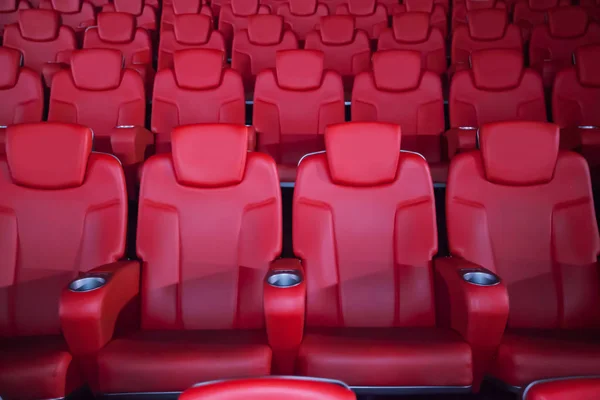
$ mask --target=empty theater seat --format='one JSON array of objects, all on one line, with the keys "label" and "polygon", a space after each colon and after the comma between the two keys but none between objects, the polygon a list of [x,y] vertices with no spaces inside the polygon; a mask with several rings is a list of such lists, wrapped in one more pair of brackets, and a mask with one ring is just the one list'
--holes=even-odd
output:
[{"label": "empty theater seat", "polygon": [[570,5],[570,0],[528,0],[526,1],[517,1],[514,6],[513,13],[513,22],[521,28],[523,37],[527,42],[530,39],[533,28],[538,25],[546,24],[548,19],[548,11],[558,7]]},{"label": "empty theater seat", "polygon": [[447,226],[451,253],[458,258],[461,268],[483,267],[501,276],[507,288],[510,304],[507,328],[488,374],[511,386],[523,386],[536,379],[574,375],[599,375],[600,341],[596,335],[600,313],[599,272],[597,258],[600,248],[588,167],[583,157],[575,153],[559,151],[559,126],[552,124],[522,121],[484,125],[480,130],[480,150],[459,155],[451,163],[447,189]]},{"label": "empty theater seat", "polygon": [[449,103],[450,130],[446,134],[448,145],[448,156],[452,157],[458,151],[474,149],[476,145],[477,128],[486,123],[515,120],[536,121],[546,121],[547,117],[542,79],[536,71],[523,67],[523,53],[516,50],[493,49],[476,51],[471,54],[471,70],[458,71],[454,76],[451,83]]},{"label": "empty theater seat", "polygon": [[243,78],[246,91],[252,92],[254,88],[254,83],[256,75],[262,70],[275,67],[275,58],[278,51],[298,49],[298,41],[294,33],[288,30],[284,30],[283,17],[275,15],[253,15],[248,17],[248,21],[246,29],[237,30],[234,36],[231,63],[233,69],[237,70]]},{"label": "empty theater seat", "polygon": [[355,20],[356,28],[363,30],[367,33],[370,39],[377,39],[382,31],[387,28],[388,20],[387,10],[384,6],[377,3],[376,0],[348,0],[343,4],[337,6],[335,13],[337,15],[351,15]]},{"label": "empty theater seat", "polygon": [[361,72],[369,70],[370,66],[371,52],[369,37],[365,31],[355,29],[355,19],[347,15],[336,15],[322,18],[319,30],[311,32],[306,38],[305,49],[316,50],[323,52],[324,56],[324,68],[335,71],[341,75],[344,83],[345,90],[350,92],[355,75]]},{"label": "empty theater seat", "polygon": [[4,30],[5,26],[10,24],[17,23],[19,15],[19,10],[24,9],[30,8],[29,3],[25,0],[4,0],[0,5],[0,38],[3,38]]},{"label": "empty theater seat", "polygon": [[155,8],[145,2],[145,0],[112,0],[112,2],[105,5],[102,9],[103,12],[122,12],[132,14],[136,19],[136,25],[149,31],[152,33],[157,30],[157,20]]},{"label": "empty theater seat", "polygon": [[65,124],[40,123],[10,126],[7,133],[7,156],[0,158],[0,206],[2,210],[0,229],[1,266],[0,270],[2,306],[6,314],[0,323],[1,342],[0,347],[0,394],[3,398],[26,399],[61,398],[83,385],[83,377],[78,363],[71,354],[61,332],[59,317],[59,301],[61,290],[67,286],[70,280],[85,272],[103,270],[134,262],[118,262],[124,255],[126,232],[127,199],[121,166],[114,157],[104,154],[91,153],[93,133],[86,127]]},{"label": "empty theater seat", "polygon": [[447,164],[442,149],[441,136],[445,128],[444,103],[440,76],[434,73],[422,70],[421,56],[417,51],[403,50],[392,50],[373,53],[373,71],[357,75],[352,95],[352,121],[373,121],[393,123],[402,126],[402,148],[422,154],[429,163],[433,180],[437,182],[445,182],[447,173]]},{"label": "empty theater seat", "polygon": [[468,14],[471,11],[486,9],[501,9],[508,13],[507,4],[501,0],[464,0],[460,1],[456,1],[453,5],[451,23],[451,29],[453,33],[458,26],[468,24],[469,19]]},{"label": "empty theater seat", "polygon": [[445,38],[448,33],[447,9],[432,0],[405,0],[402,4],[395,8],[393,15],[396,15],[408,12],[424,12],[430,15],[430,25],[439,29],[443,34]]},{"label": "empty theater seat", "polygon": [[378,41],[377,48],[379,51],[386,50],[414,50],[420,52],[422,59],[422,65],[425,69],[441,75],[446,73],[447,67],[445,36],[440,29],[430,25],[430,17],[428,13],[420,12],[409,12],[395,15],[392,20],[392,28],[384,30],[381,34]]},{"label": "empty theater seat", "polygon": [[92,4],[83,0],[42,0],[40,3],[39,8],[44,9],[53,9],[59,13],[62,25],[69,26],[78,34],[83,34],[85,29],[96,24],[96,14]]},{"label": "empty theater seat", "polygon": [[[272,353],[266,335],[263,302],[263,282],[272,262],[281,251],[281,197],[275,164],[271,158],[261,153],[247,151],[248,128],[242,125],[209,125],[178,126],[172,133],[172,153],[156,155],[146,162],[143,169],[139,204],[137,254],[142,259],[141,284],[129,282],[128,289],[138,291],[141,298],[141,330],[115,338],[104,347],[96,345],[98,336],[109,339],[95,324],[107,318],[114,318],[119,309],[105,309],[99,314],[90,313],[98,299],[70,296],[68,304],[61,304],[75,320],[86,318],[87,324],[73,325],[73,333],[78,329],[89,331],[91,337],[79,339],[81,353],[95,358],[97,366],[97,387],[91,387],[97,393],[167,392],[182,391],[195,383],[235,376],[264,376],[270,374]],[[107,293],[107,302],[115,301],[118,292]],[[124,285],[118,278],[113,278],[108,285]]]},{"label": "empty theater seat", "polygon": [[245,101],[243,84],[239,73],[231,69],[223,69],[224,59],[224,53],[218,50],[200,49],[193,49],[175,52],[173,69],[164,69],[158,72],[155,81],[151,127],[156,136],[156,152],[167,152],[171,151],[170,140],[171,132],[175,126],[202,123],[226,123],[243,125],[245,121]]},{"label": "empty theater seat", "polygon": [[594,22],[589,22],[587,14],[583,8],[573,6],[557,8],[548,12],[548,24],[536,26],[533,30],[529,48],[529,60],[532,67],[541,73],[546,88],[551,89],[557,71],[572,65],[573,54],[578,47],[589,44],[600,44],[600,25]]},{"label": "empty theater seat", "polygon": [[257,77],[254,96],[253,123],[257,133],[257,149],[271,155],[277,163],[281,182],[295,182],[297,163],[305,154],[323,150],[323,133],[328,125],[344,122],[344,92],[341,76],[335,71],[324,71],[324,57],[322,52],[307,50],[292,50],[278,53],[276,57],[276,69],[262,71]]},{"label": "empty theater seat", "polygon": [[212,10],[205,0],[172,0],[171,5],[166,5],[162,8],[161,25],[161,33],[168,29],[173,29],[174,17],[178,15],[191,14],[202,14],[206,15],[212,19],[213,18],[213,14]]},{"label": "empty theater seat", "polygon": [[173,54],[175,51],[194,48],[202,48],[220,50],[225,52],[225,42],[221,32],[213,31],[211,18],[202,14],[184,14],[174,16],[174,20],[173,29],[165,30],[161,33],[160,42],[158,52],[158,70],[172,67]]},{"label": "empty theater seat", "polygon": [[226,48],[230,51],[233,38],[236,31],[247,28],[248,24],[248,17],[252,15],[261,14],[269,14],[269,9],[267,6],[259,4],[259,0],[231,0],[229,4],[223,5],[220,10],[218,26],[219,30],[223,35],[226,44]]},{"label": "empty theater seat", "polygon": [[575,378],[561,378],[536,381],[527,386],[523,394],[523,400],[563,400],[567,399],[594,400],[600,392],[600,378],[596,377],[579,377]]},{"label": "empty theater seat", "polygon": [[282,16],[286,27],[294,32],[300,41],[304,41],[308,33],[318,28],[322,17],[329,15],[328,9],[326,5],[315,0],[290,0],[278,6],[275,11],[276,14]]}]

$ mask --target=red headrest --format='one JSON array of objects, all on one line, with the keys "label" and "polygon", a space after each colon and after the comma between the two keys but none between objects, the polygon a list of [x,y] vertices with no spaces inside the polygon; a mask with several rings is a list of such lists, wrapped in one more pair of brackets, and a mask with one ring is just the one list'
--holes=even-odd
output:
[{"label": "red headrest", "polygon": [[248,23],[247,27],[248,37],[251,43],[262,45],[274,45],[280,43],[283,30],[283,18],[277,15],[263,14],[257,14],[248,17]]},{"label": "red headrest", "polygon": [[174,34],[177,41],[184,44],[203,44],[208,42],[212,28],[212,20],[209,16],[202,14],[183,14],[174,16]]},{"label": "red headrest", "polygon": [[12,125],[7,128],[6,155],[11,175],[14,182],[19,185],[39,189],[54,190],[82,186],[85,176],[88,158],[90,154],[92,145],[92,132],[89,128],[78,125],[45,122],[41,123]]},{"label": "red headrest", "polygon": [[600,87],[600,45],[590,45],[586,46],[582,46],[577,48],[575,52],[575,59],[577,72],[579,81],[583,86]]},{"label": "red headrest", "polygon": [[81,7],[81,0],[51,0],[52,2],[53,9],[62,13],[76,13],[80,11]]},{"label": "red headrest", "polygon": [[404,3],[408,12],[421,12],[432,13],[434,6],[434,0],[405,0]]},{"label": "red headrest", "polygon": [[389,183],[395,180],[397,173],[400,155],[401,129],[399,125],[373,122],[355,122],[327,126],[325,134],[325,145],[327,156],[330,176],[333,182],[340,185],[357,186],[375,186]]},{"label": "red headrest", "polygon": [[324,56],[322,52],[311,50],[288,50],[286,51],[280,51],[276,53],[276,73],[278,84],[281,88],[292,90],[309,90],[318,88],[321,84],[323,74],[324,62]]},{"label": "red headrest", "polygon": [[198,187],[221,187],[239,184],[243,180],[246,164],[248,140],[248,128],[243,125],[223,124],[199,124],[176,127],[171,134],[172,147],[172,157],[177,181],[182,185]]},{"label": "red headrest", "polygon": [[316,12],[317,4],[317,0],[289,0],[289,5],[291,13],[295,15],[311,15]]},{"label": "red headrest", "polygon": [[499,49],[478,50],[471,54],[472,73],[475,86],[480,89],[487,90],[513,89],[519,85],[523,71],[523,55],[519,50]]},{"label": "red headrest", "polygon": [[548,25],[551,36],[558,38],[572,38],[584,35],[587,29],[588,21],[588,17],[586,12],[583,8],[574,6],[572,7],[561,7],[548,11]]},{"label": "red headrest", "polygon": [[131,14],[126,13],[108,12],[102,12],[97,15],[97,23],[98,35],[103,41],[115,43],[127,43],[132,40],[135,33],[136,25],[135,17]]},{"label": "red headrest", "polygon": [[480,147],[487,180],[496,184],[519,186],[542,184],[549,182],[553,176],[559,148],[559,126],[547,123],[523,121],[484,124],[480,129]]},{"label": "red headrest", "polygon": [[259,0],[231,0],[231,7],[234,14],[240,16],[247,16],[257,14],[259,9]]},{"label": "red headrest", "polygon": [[0,1],[0,12],[6,12],[13,11],[17,9],[17,0],[2,0],[4,1]]},{"label": "red headrest", "polygon": [[419,86],[421,78],[422,61],[420,52],[409,50],[391,50],[375,52],[372,58],[374,82],[378,89],[390,91],[401,91],[414,90]]},{"label": "red headrest", "polygon": [[496,0],[465,0],[466,8],[468,11],[475,10],[487,9],[494,8],[496,4]]},{"label": "red headrest", "polygon": [[544,11],[548,10],[552,8],[558,7],[559,3],[559,0],[529,0],[528,3],[529,3],[529,7],[531,10],[538,11]]},{"label": "red headrest", "polygon": [[481,40],[496,40],[500,39],[504,36],[506,28],[508,24],[508,15],[506,9],[500,9],[493,8],[489,9],[484,9],[469,11],[467,14],[467,20],[470,37]]},{"label": "red headrest", "polygon": [[195,14],[199,13],[201,9],[204,2],[201,0],[172,0],[172,4],[173,10],[175,14]]},{"label": "red headrest", "polygon": [[19,11],[19,27],[22,36],[27,39],[37,41],[50,41],[55,39],[58,35],[60,24],[59,14],[55,10],[37,9],[23,9]]},{"label": "red headrest", "polygon": [[430,33],[430,16],[428,13],[420,12],[412,12],[408,13],[401,13],[394,16],[392,26],[395,39],[402,42],[415,43],[426,41]]},{"label": "red headrest", "polygon": [[346,44],[350,43],[354,40],[355,32],[355,22],[354,17],[347,15],[334,15],[321,18],[320,26],[319,28],[322,42],[328,44]]},{"label": "red headrest", "polygon": [[117,12],[124,12],[132,14],[137,16],[142,14],[144,6],[144,0],[113,0],[114,7]]},{"label": "red headrest", "polygon": [[22,55],[19,51],[5,47],[0,47],[0,88],[2,90],[14,87],[17,83],[20,71]]},{"label": "red headrest", "polygon": [[70,64],[73,80],[76,87],[86,90],[111,90],[116,88],[120,85],[123,68],[123,57],[120,51],[112,49],[87,49],[83,50],[72,52]]},{"label": "red headrest", "polygon": [[369,15],[374,13],[377,5],[376,0],[347,0],[348,7],[350,14],[359,16],[362,15]]},{"label": "red headrest", "polygon": [[224,54],[221,50],[205,49],[186,49],[188,50],[175,51],[173,59],[173,67],[175,78],[179,87],[193,90],[214,88],[220,85],[223,72],[224,58]]}]

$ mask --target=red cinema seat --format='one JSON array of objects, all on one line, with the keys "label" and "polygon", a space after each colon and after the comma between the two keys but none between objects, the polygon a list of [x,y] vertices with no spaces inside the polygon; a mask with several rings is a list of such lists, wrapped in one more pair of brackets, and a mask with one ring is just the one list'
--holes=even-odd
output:
[{"label": "red cinema seat", "polygon": [[[172,152],[154,156],[145,163],[141,183],[137,237],[137,254],[142,260],[141,285],[128,286],[129,290],[139,290],[141,301],[141,327],[139,331],[115,338],[104,347],[89,344],[103,331],[95,329],[95,322],[114,316],[117,310],[108,309],[96,316],[88,311],[96,303],[95,299],[85,302],[73,295],[64,306],[71,322],[87,316],[88,325],[71,325],[73,334],[79,329],[89,329],[92,338],[73,337],[75,342],[81,344],[80,351],[96,359],[97,385],[93,390],[101,394],[143,392],[181,392],[195,383],[235,376],[256,377],[270,375],[272,353],[266,334],[263,301],[263,282],[281,248],[281,197],[275,162],[265,154],[247,151],[248,128],[242,125],[208,124],[179,127],[172,132]],[[122,283],[114,278],[108,285]],[[77,307],[81,302],[88,307]]]},{"label": "red cinema seat", "polygon": [[213,31],[211,18],[202,14],[184,14],[174,16],[173,30],[164,30],[161,34],[158,52],[158,70],[172,67],[173,59],[173,55],[175,51],[196,48],[202,48],[218,50],[225,52],[225,42],[221,32]]},{"label": "red cinema seat", "polygon": [[[299,165],[293,204],[293,251],[302,261],[306,286],[306,326],[296,365],[296,374],[342,380],[352,387],[370,388],[381,387],[390,392],[406,385],[418,390],[469,390],[474,383],[473,350],[463,329],[467,321],[472,332],[492,334],[486,329],[496,325],[501,315],[495,307],[488,308],[488,302],[502,296],[502,287],[498,286],[473,293],[461,282],[447,281],[454,293],[450,296],[439,295],[456,302],[453,311],[463,319],[451,328],[436,325],[436,294],[434,287],[433,257],[437,251],[437,235],[434,193],[428,166],[424,158],[411,152],[400,152],[401,142],[400,125],[370,122],[332,125],[325,132],[325,153],[306,156]],[[478,310],[468,311],[472,302],[483,305]]]},{"label": "red cinema seat", "polygon": [[[403,12],[407,11],[406,7],[411,8],[413,12],[424,12],[431,8],[431,2],[434,6],[440,6],[443,10],[444,14],[448,14],[450,7],[450,0],[433,0],[433,3],[429,0],[402,0],[404,1],[396,0],[377,0],[379,4],[384,4],[388,8],[388,12],[390,15],[394,15],[399,12]],[[457,2],[458,0],[453,0],[453,7]]]},{"label": "red cinema seat", "polygon": [[417,152],[424,156],[428,162],[434,182],[446,182],[447,164],[442,149],[442,134],[445,128],[444,105],[440,76],[432,72],[423,70],[421,56],[419,52],[408,50],[392,50],[373,53],[373,71],[357,75],[352,95],[352,120],[394,123],[402,126],[402,149]]},{"label": "red cinema seat", "polygon": [[458,26],[467,25],[469,20],[468,13],[471,11],[489,9],[501,9],[508,13],[507,4],[501,0],[462,0],[454,3],[452,11],[451,24],[451,31],[454,32]]},{"label": "red cinema seat", "polygon": [[277,6],[276,14],[283,17],[286,28],[294,32],[300,41],[304,41],[308,33],[319,28],[321,18],[329,15],[329,11],[326,5],[315,0],[290,0]]},{"label": "red cinema seat", "polygon": [[421,12],[409,12],[395,15],[392,20],[392,28],[384,30],[378,40],[377,50],[412,50],[417,51],[421,54],[422,60],[422,66],[427,70],[442,75],[446,73],[447,68],[445,36],[439,28],[431,27],[429,14]]},{"label": "red cinema seat", "polygon": [[599,375],[600,340],[597,335],[600,318],[600,279],[597,261],[600,247],[588,166],[582,156],[568,151],[559,151],[559,127],[553,124],[525,121],[486,124],[479,130],[480,150],[459,155],[451,163],[446,195],[447,223],[450,248],[458,268],[469,269],[480,266],[501,276],[507,288],[510,305],[507,327],[488,374],[510,386],[521,387],[536,379],[575,375]]},{"label": "red cinema seat", "polygon": [[161,25],[161,33],[168,29],[173,29],[174,20],[175,16],[187,14],[202,14],[206,15],[212,19],[213,18],[213,14],[212,10],[205,0],[172,0],[171,5],[166,5],[162,8]]},{"label": "red cinema seat", "polygon": [[123,54],[125,67],[138,71],[145,83],[147,94],[151,93],[155,73],[152,66],[152,44],[149,32],[142,28],[136,28],[136,20],[133,15],[126,13],[120,13],[104,12],[97,15],[98,22],[96,27],[92,27],[86,30],[84,37],[83,46],[84,49],[95,48],[113,49],[118,50]]},{"label": "red cinema seat", "polygon": [[4,154],[5,150],[6,136],[6,127],[12,125],[17,124],[37,122],[41,121],[43,116],[44,100],[43,90],[40,75],[27,68],[21,66],[22,55],[16,50],[4,47],[0,47],[0,154]]},{"label": "red cinema seat", "polygon": [[87,28],[96,24],[96,14],[92,4],[84,0],[41,0],[39,8],[44,9],[53,9],[59,13],[62,25],[70,26],[76,34],[82,34]]},{"label": "red cinema seat", "polygon": [[155,8],[145,2],[145,0],[112,0],[112,2],[105,5],[102,9],[103,12],[122,12],[132,14],[136,19],[136,23],[137,27],[145,29],[153,33],[157,28],[157,17]]},{"label": "red cinema seat", "polygon": [[551,88],[557,71],[572,65],[573,55],[577,47],[592,44],[600,44],[600,25],[594,22],[589,22],[587,14],[583,8],[573,6],[557,8],[548,12],[548,24],[536,26],[533,30],[529,48],[529,60],[532,67],[541,73],[546,88]]},{"label": "red cinema seat", "polygon": [[468,12],[468,21],[467,25],[459,25],[454,32],[451,47],[451,64],[450,73],[451,75],[457,71],[470,68],[470,58],[472,53],[477,50],[494,49],[513,49],[523,53],[523,41],[519,27],[509,23],[507,11],[503,9],[482,9]]},{"label": "red cinema seat", "polygon": [[229,53],[235,32],[244,29],[248,28],[248,17],[252,15],[261,14],[270,14],[269,9],[267,6],[259,4],[259,0],[231,0],[230,3],[222,6],[219,16],[218,27],[224,38]]},{"label": "red cinema seat", "polygon": [[30,8],[29,3],[25,0],[5,0],[0,3],[0,38],[3,38],[4,30],[5,26],[12,24],[17,23],[19,18],[19,10],[24,9]]},{"label": "red cinema seat", "polygon": [[204,123],[226,123],[243,125],[245,121],[245,101],[243,83],[240,75],[234,69],[224,69],[224,55],[223,51],[204,49],[192,49],[175,52],[173,69],[164,69],[158,72],[155,81],[151,124],[152,130],[156,135],[156,152],[167,152],[171,150],[170,141],[171,133],[174,128],[181,125]]},{"label": "red cinema seat", "polygon": [[344,122],[344,92],[341,76],[335,71],[324,71],[324,57],[321,52],[309,50],[293,50],[278,53],[276,57],[276,69],[262,71],[257,77],[254,95],[253,116],[253,124],[257,133],[257,149],[271,155],[277,163],[281,182],[295,182],[297,163],[305,154],[323,150],[323,133],[328,125]]},{"label": "red cinema seat", "polygon": [[130,196],[135,196],[134,186],[137,181],[137,169],[154,143],[154,136],[144,128],[146,109],[144,85],[142,78],[136,71],[123,68],[123,57],[120,51],[110,49],[88,49],[74,52],[71,58],[70,69],[59,71],[54,77],[50,96],[48,121],[82,124],[90,128],[94,131],[94,150],[111,153],[117,156],[125,169]]},{"label": "red cinema seat", "polygon": [[523,394],[523,400],[567,400],[571,399],[584,400],[595,400],[600,392],[600,377],[578,377],[576,378],[561,378],[536,381],[527,386]]},{"label": "red cinema seat", "polygon": [[263,70],[275,67],[276,53],[280,51],[298,49],[298,41],[294,33],[288,30],[284,30],[283,17],[275,15],[264,15],[257,14],[248,17],[248,21],[246,29],[237,30],[234,36],[232,50],[231,66],[241,74],[247,92],[253,92],[256,75]]},{"label": "red cinema seat", "polygon": [[442,5],[438,4],[432,0],[405,0],[404,3],[394,8],[393,16],[407,12],[421,12],[428,13],[430,17],[430,25],[439,29],[443,34],[445,38],[448,33],[447,11]]},{"label": "red cinema seat", "polygon": [[348,15],[335,15],[322,18],[319,30],[311,32],[306,38],[305,49],[321,51],[324,55],[324,63],[325,69],[336,71],[341,75],[344,83],[345,90],[349,92],[351,91],[354,78],[358,73],[369,70],[371,61],[371,50],[369,37],[365,31],[361,30],[355,29],[355,19]]},{"label": "red cinema seat", "polygon": [[368,35],[370,39],[377,39],[382,31],[388,26],[388,16],[386,7],[377,3],[376,0],[345,0],[347,1],[337,7],[335,13],[337,15],[349,15],[355,18],[356,29],[364,30]]},{"label": "red cinema seat", "polygon": [[284,398],[290,400],[304,400],[308,399],[319,400],[356,400],[356,395],[346,386],[336,381],[331,381],[290,377],[267,377],[265,378],[243,379],[230,380],[197,385],[187,390],[179,397],[183,400],[279,400]]},{"label": "red cinema seat", "polygon": [[514,5],[513,14],[513,22],[521,28],[523,38],[528,42],[531,36],[532,31],[535,26],[546,24],[548,20],[548,12],[549,10],[563,6],[567,6],[571,4],[571,0],[523,0],[517,1]]},{"label": "red cinema seat", "polygon": [[90,129],[78,125],[45,123],[12,125],[7,132],[7,155],[0,158],[0,207],[2,211],[0,230],[0,276],[3,317],[0,321],[0,396],[10,399],[39,399],[64,398],[73,390],[83,385],[83,378],[78,359],[71,354],[61,332],[59,316],[59,302],[61,291],[68,285],[70,280],[85,272],[97,273],[135,262],[118,262],[124,255],[126,237],[127,201],[122,168],[116,158],[105,154],[91,153],[93,135]]},{"label": "red cinema seat", "polygon": [[476,147],[477,128],[486,123],[506,121],[535,121],[542,122],[547,120],[544,91],[540,75],[534,70],[523,67],[523,56],[522,51],[497,49],[475,51],[471,55],[471,69],[459,71],[452,78],[450,90],[449,105],[450,131],[446,132],[448,157],[452,157],[459,151],[470,150]]}]

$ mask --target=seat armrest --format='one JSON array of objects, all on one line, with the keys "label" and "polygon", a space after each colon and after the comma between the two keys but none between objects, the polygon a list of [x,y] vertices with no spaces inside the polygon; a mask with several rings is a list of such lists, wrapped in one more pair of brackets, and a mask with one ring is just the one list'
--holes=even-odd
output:
[{"label": "seat armrest", "polygon": [[467,151],[475,150],[477,147],[477,133],[478,131],[476,127],[462,127],[458,128],[452,128],[444,133],[444,137],[446,144],[448,160],[451,160],[456,154]]},{"label": "seat armrest", "polygon": [[501,341],[508,318],[509,308],[508,294],[505,286],[496,275],[482,267],[460,258],[450,257],[435,260],[435,274],[438,323],[443,326],[448,326],[460,333],[464,340],[471,345],[473,357],[473,388],[477,391],[484,376]]},{"label": "seat armrest", "polygon": [[136,261],[121,261],[102,266],[83,274],[62,291],[60,300],[59,311],[62,331],[71,352],[75,355],[93,354],[106,345],[113,335],[117,319],[121,311],[138,296],[140,284],[140,264]]},{"label": "seat armrest", "polygon": [[254,151],[256,150],[257,142],[257,134],[255,129],[253,126],[249,126],[251,127],[248,127],[248,151]]},{"label": "seat armrest", "polygon": [[0,155],[2,155],[6,153],[6,135],[7,127],[5,126],[0,126]]},{"label": "seat armrest", "polygon": [[154,144],[154,134],[143,127],[137,126],[118,126],[110,133],[110,139],[112,151],[120,160],[123,166],[127,166],[141,163],[144,161],[148,148]]}]

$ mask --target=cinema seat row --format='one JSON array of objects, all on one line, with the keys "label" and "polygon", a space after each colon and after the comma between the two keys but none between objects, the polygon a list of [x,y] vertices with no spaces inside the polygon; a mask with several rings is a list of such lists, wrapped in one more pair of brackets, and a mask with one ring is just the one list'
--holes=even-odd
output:
[{"label": "cinema seat row", "polygon": [[0,156],[0,278],[1,287],[0,396],[7,399],[60,398],[86,383],[97,393],[180,392],[197,383],[227,378],[293,375],[342,380],[359,392],[400,393],[404,390],[462,392],[477,391],[485,374],[516,388],[541,378],[600,374],[600,344],[596,332],[600,318],[597,256],[600,250],[588,166],[581,155],[559,149],[559,127],[548,123],[519,121],[487,124],[480,129],[479,149],[453,158],[445,197],[451,258],[437,258],[436,210],[429,166],[419,154],[399,151],[402,135],[399,125],[366,122],[331,125],[324,133],[325,151],[304,157],[299,166],[293,206],[293,243],[295,258],[281,259],[282,207],[276,163],[268,154],[247,151],[249,126],[226,124],[205,124],[177,127],[172,134],[172,152],[151,156],[142,171],[137,232],[137,260],[124,260],[128,206],[123,168],[113,156],[93,151],[93,131],[80,125],[56,123],[25,124],[8,127],[6,156]]}]

